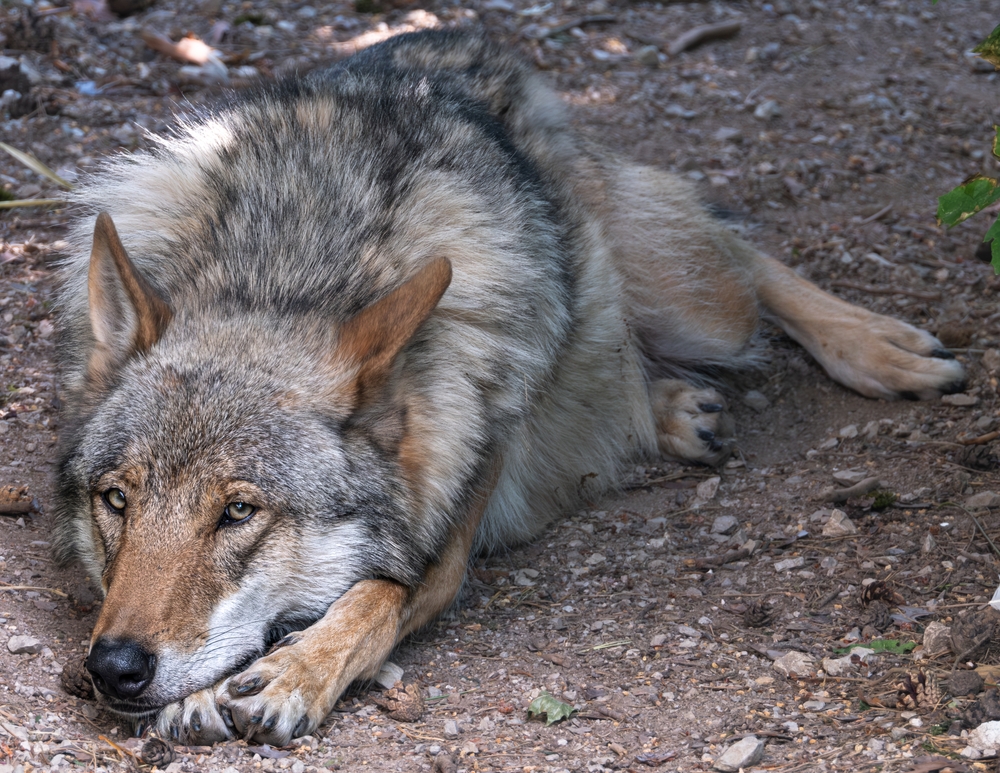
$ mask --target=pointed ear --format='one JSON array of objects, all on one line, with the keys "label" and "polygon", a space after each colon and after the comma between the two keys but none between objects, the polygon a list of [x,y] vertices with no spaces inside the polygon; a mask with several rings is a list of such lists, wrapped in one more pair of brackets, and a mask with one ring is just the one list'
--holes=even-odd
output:
[{"label": "pointed ear", "polygon": [[160,295],[137,270],[124,249],[111,217],[105,212],[97,216],[88,276],[89,313],[92,330],[102,361],[112,357],[118,360],[124,359],[128,354],[146,352],[159,340],[172,316],[170,308]]},{"label": "pointed ear", "polygon": [[437,305],[450,283],[452,275],[451,262],[445,258],[439,258],[429,263],[412,278],[384,298],[366,308],[346,322],[341,329],[336,354],[360,365],[357,380],[360,394],[384,380],[397,356]]}]

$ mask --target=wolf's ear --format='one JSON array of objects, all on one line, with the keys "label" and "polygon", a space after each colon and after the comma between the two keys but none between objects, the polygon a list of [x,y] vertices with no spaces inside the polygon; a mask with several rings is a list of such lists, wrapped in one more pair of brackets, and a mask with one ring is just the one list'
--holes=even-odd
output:
[{"label": "wolf's ear", "polygon": [[121,242],[111,217],[106,212],[97,216],[88,276],[89,313],[92,332],[96,343],[96,351],[92,354],[105,363],[110,359],[120,361],[129,354],[146,352],[159,340],[172,316],[170,308],[159,294],[136,269]]},{"label": "wolf's ear", "polygon": [[451,262],[445,258],[439,258],[430,262],[408,281],[384,298],[369,306],[346,322],[341,329],[336,354],[359,364],[358,387],[361,394],[382,381],[387,376],[396,357],[435,308],[450,283],[452,275]]}]

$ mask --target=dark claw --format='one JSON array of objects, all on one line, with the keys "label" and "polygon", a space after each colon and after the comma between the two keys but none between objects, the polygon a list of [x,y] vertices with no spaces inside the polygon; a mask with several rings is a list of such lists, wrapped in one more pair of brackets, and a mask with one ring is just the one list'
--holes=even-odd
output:
[{"label": "dark claw", "polygon": [[930,354],[931,357],[948,360],[955,359],[955,355],[951,352],[945,349],[934,349]]},{"label": "dark claw", "polygon": [[911,391],[904,391],[899,393],[899,396],[903,399],[913,401],[917,401],[920,399],[918,395]]},{"label": "dark claw", "polygon": [[967,384],[964,380],[959,380],[946,386],[942,390],[943,394],[953,394],[965,391]]},{"label": "dark claw", "polygon": [[249,722],[252,725],[259,725],[263,719],[263,715],[255,715],[250,717]]},{"label": "dark claw", "polygon": [[309,724],[308,716],[303,716],[298,722],[295,727],[292,734],[293,737],[298,737],[304,735],[307,731]]},{"label": "dark claw", "polygon": [[239,695],[246,695],[258,692],[263,687],[260,676],[255,676],[241,682],[241,683],[235,686],[236,693]]},{"label": "dark claw", "polygon": [[192,730],[196,733],[201,732],[202,726],[199,710],[196,710],[191,713],[190,723]]},{"label": "dark claw", "polygon": [[713,403],[703,403],[698,406],[701,411],[707,413],[715,413],[723,411],[723,407],[721,404]]},{"label": "dark claw", "polygon": [[710,430],[706,429],[699,429],[697,432],[699,438],[708,443],[713,443],[715,440],[715,433]]},{"label": "dark claw", "polygon": [[278,720],[278,716],[272,716],[262,724],[263,729],[269,731],[273,730]]},{"label": "dark claw", "polygon": [[228,706],[222,705],[218,705],[218,710],[227,728],[231,730],[235,730],[235,726],[232,717],[231,711]]},{"label": "dark claw", "polygon": [[134,730],[134,737],[141,737],[146,729],[146,723],[140,720],[136,724]]},{"label": "dark claw", "polygon": [[176,741],[178,741],[180,736],[180,729],[178,725],[175,724],[170,726],[170,734],[172,738]]}]

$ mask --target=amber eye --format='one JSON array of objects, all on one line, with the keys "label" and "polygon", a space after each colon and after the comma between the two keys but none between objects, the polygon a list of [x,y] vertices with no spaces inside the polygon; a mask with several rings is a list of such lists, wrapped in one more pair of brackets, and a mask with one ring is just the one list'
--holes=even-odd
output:
[{"label": "amber eye", "polygon": [[124,494],[119,488],[112,488],[103,493],[103,500],[108,504],[108,506],[117,511],[122,511],[126,508],[127,502]]},{"label": "amber eye", "polygon": [[249,504],[242,502],[231,502],[224,509],[220,525],[230,525],[242,522],[248,519],[256,512],[256,508]]}]

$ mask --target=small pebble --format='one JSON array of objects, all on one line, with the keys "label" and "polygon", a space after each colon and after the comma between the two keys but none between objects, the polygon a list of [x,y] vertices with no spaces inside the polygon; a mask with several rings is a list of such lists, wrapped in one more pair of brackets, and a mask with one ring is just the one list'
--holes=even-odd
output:
[{"label": "small pebble", "polygon": [[750,390],[743,395],[743,402],[755,411],[759,412],[763,411],[770,406],[770,402],[766,396],[757,390]]},{"label": "small pebble", "polygon": [[983,491],[965,499],[965,506],[971,509],[980,509],[985,508],[1000,507],[1000,494],[993,491]]},{"label": "small pebble", "polygon": [[829,519],[822,529],[822,535],[830,537],[839,537],[857,533],[857,528],[844,511],[836,509],[832,511]]},{"label": "small pebble", "polygon": [[814,659],[810,656],[804,653],[796,651],[791,651],[776,660],[773,664],[773,668],[787,677],[794,673],[797,676],[810,676],[814,669]]},{"label": "small pebble", "polygon": [[929,657],[933,657],[950,651],[951,647],[951,628],[945,624],[935,621],[931,621],[925,628],[922,641],[924,653]]},{"label": "small pebble", "polygon": [[951,695],[958,697],[977,694],[983,690],[984,686],[984,681],[983,677],[973,670],[957,670],[949,678],[947,682],[948,689]]},{"label": "small pebble", "polygon": [[735,773],[756,764],[763,756],[765,741],[753,735],[749,735],[729,747],[713,764],[713,768],[724,773]]},{"label": "small pebble", "polygon": [[782,112],[780,107],[776,100],[766,100],[758,105],[754,111],[754,117],[758,119],[767,121],[780,116]]},{"label": "small pebble", "polygon": [[723,142],[741,142],[743,139],[743,134],[740,129],[728,127],[721,127],[715,131],[713,137],[716,141]]},{"label": "small pebble", "polygon": [[872,472],[863,470],[841,470],[833,473],[832,477],[838,482],[848,486],[856,484],[869,477],[872,477]]},{"label": "small pebble", "polygon": [[947,405],[958,407],[970,407],[979,404],[979,397],[965,393],[956,393],[958,394],[942,395],[941,402]]},{"label": "small pebble", "polygon": [[721,483],[721,478],[716,475],[699,483],[696,488],[696,494],[698,499],[705,501],[709,501],[715,497]]},{"label": "small pebble", "polygon": [[655,67],[659,65],[660,61],[659,57],[660,53],[657,47],[652,45],[648,45],[642,47],[635,52],[635,57],[638,62],[649,67]]},{"label": "small pebble", "polygon": [[7,650],[13,654],[35,654],[40,653],[44,646],[41,641],[33,637],[25,635],[11,636],[7,643]]}]

